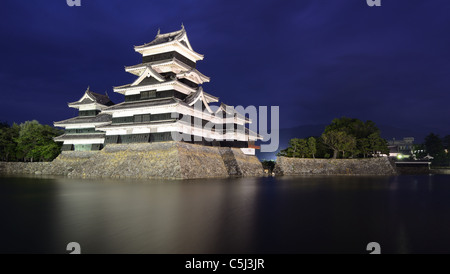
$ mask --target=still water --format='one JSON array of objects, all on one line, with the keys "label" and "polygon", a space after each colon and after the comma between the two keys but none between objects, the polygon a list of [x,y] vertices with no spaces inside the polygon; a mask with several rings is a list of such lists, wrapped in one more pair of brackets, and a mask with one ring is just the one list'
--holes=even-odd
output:
[{"label": "still water", "polygon": [[36,178],[0,177],[0,253],[68,253],[65,248],[69,242],[79,242],[82,253],[368,253],[365,248],[369,242],[379,242],[382,253],[450,253],[450,175],[428,176],[358,177],[277,177],[226,179],[212,179],[181,181],[89,180],[62,178]]}]

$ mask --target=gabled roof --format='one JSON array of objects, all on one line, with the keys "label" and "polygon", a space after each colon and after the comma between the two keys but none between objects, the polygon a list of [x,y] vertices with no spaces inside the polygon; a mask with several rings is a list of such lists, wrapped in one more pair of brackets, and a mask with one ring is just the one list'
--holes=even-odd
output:
[{"label": "gabled roof", "polygon": [[215,113],[218,114],[216,113],[222,112],[227,113],[231,115],[234,115],[235,114],[234,107],[229,106],[223,103],[221,103],[219,107],[216,111]]},{"label": "gabled roof", "polygon": [[253,137],[256,137],[256,139],[263,140],[264,138],[263,136],[245,127],[245,134]]},{"label": "gabled roof", "polygon": [[234,117],[238,117],[245,120],[246,122],[251,123],[251,120],[241,114],[235,110],[233,106],[229,106],[223,103],[221,103],[221,104],[217,110],[216,110],[215,114],[222,112],[230,115]]},{"label": "gabled roof", "polygon": [[186,71],[192,68],[185,64],[181,61],[176,58],[178,57],[174,57],[171,59],[161,60],[143,63],[131,66],[125,66],[125,71],[126,71],[135,75],[140,76],[145,70],[147,66],[152,66],[150,67],[155,68],[161,65],[168,65],[172,64],[176,65],[180,67],[180,71]]},{"label": "gabled roof", "polygon": [[196,81],[199,85],[200,84],[204,82],[209,82],[210,80],[210,78],[204,75],[194,68],[191,69],[177,74],[176,76],[180,78],[186,78],[193,77]]},{"label": "gabled roof", "polygon": [[218,102],[219,98],[204,92],[202,87],[199,87],[197,91],[195,93],[191,93],[190,95],[186,97],[185,102],[190,105],[192,105],[199,99],[205,99],[205,100],[208,104],[212,102]]},{"label": "gabled roof", "polygon": [[194,92],[196,90],[192,87],[191,87],[175,78],[175,79],[169,81],[154,83],[149,83],[144,80],[143,81],[140,85],[134,86],[130,84],[119,86],[117,86],[113,87],[113,90],[118,93],[124,94],[126,91],[131,90],[145,91],[150,89],[154,90],[164,86],[173,85],[175,85],[179,87],[178,91],[188,95]]},{"label": "gabled roof", "polygon": [[158,81],[159,82],[164,82],[166,79],[161,75],[149,66],[147,66],[145,70],[141,75],[141,76],[136,79],[131,85],[131,86],[135,86],[141,83],[144,79],[148,77],[152,77]]},{"label": "gabled roof", "polygon": [[174,66],[178,66],[178,70],[175,72],[178,78],[187,78],[192,77],[196,79],[198,83],[209,82],[211,77],[206,76],[196,69],[190,67],[186,65],[181,61],[180,61],[175,57],[171,58],[173,59],[162,60],[150,62],[142,63],[136,65],[130,66],[125,66],[125,71],[133,74],[137,76],[142,76],[142,74],[146,72],[147,68],[149,67],[159,74],[168,71],[161,71],[161,66],[168,66],[172,65]]},{"label": "gabled roof", "polygon": [[159,30],[154,40],[148,43],[138,46],[134,47],[135,51],[142,54],[143,56],[162,53],[167,51],[167,50],[180,52],[180,54],[194,62],[199,60],[203,60],[204,56],[194,51],[191,46],[185,30],[183,25],[182,29],[177,31],[163,34],[161,34]]},{"label": "gabled roof", "polygon": [[148,43],[139,46],[135,46],[135,49],[141,49],[156,45],[162,44],[176,40],[186,47],[191,50],[193,50],[190,44],[185,31],[184,25],[182,25],[180,30],[175,31],[169,33],[161,34],[159,28],[155,39]]},{"label": "gabled roof", "polygon": [[81,99],[75,102],[69,103],[69,107],[74,106],[80,106],[78,105],[97,103],[104,106],[110,106],[115,104],[110,100],[110,99],[106,92],[106,94],[105,95],[97,93],[90,91],[90,90],[89,86],[85,92],[85,93]]},{"label": "gabled roof", "polygon": [[204,92],[202,87],[198,87],[200,88],[194,93],[191,93],[190,95],[185,98],[185,102],[190,106],[194,106],[193,105],[200,100],[201,100],[207,109],[210,113],[214,113],[213,112],[209,106],[209,103],[214,102],[218,102],[219,98],[211,95],[205,92]]}]

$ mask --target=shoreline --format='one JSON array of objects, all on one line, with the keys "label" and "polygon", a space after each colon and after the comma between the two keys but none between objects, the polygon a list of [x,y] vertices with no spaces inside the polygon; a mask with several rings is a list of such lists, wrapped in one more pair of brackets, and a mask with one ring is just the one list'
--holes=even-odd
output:
[{"label": "shoreline", "polygon": [[[238,149],[227,151],[226,155],[217,151],[219,148],[205,147],[209,155],[205,154],[203,146],[188,144],[187,150],[181,149],[176,142],[168,145],[170,151],[165,154],[160,151],[158,159],[151,160],[131,149],[129,145],[113,146],[114,153],[110,148],[108,158],[103,155],[99,156],[99,152],[89,153],[63,153],[52,162],[0,162],[0,176],[21,176],[40,177],[50,176],[93,179],[151,179],[174,180],[205,179],[236,178],[245,177],[315,176],[381,176],[450,174],[450,168],[444,168],[425,170],[417,170],[420,172],[405,172],[395,166],[394,162],[386,158],[352,159],[314,159],[278,157],[274,170],[274,175],[263,173],[258,159],[254,156],[240,155]],[[189,163],[189,170],[183,174],[181,166],[167,163]],[[143,149],[146,156],[152,155],[149,149],[154,151],[154,145]],[[102,166],[112,166],[108,170],[98,171]],[[184,157],[189,157],[179,161],[180,154],[185,153]],[[192,157],[201,150],[201,156]],[[215,170],[207,165],[215,165]],[[155,161],[159,161],[159,168]],[[161,143],[156,146],[161,147]]]},{"label": "shoreline", "polygon": [[0,173],[7,174],[58,175],[79,178],[113,178],[152,179],[186,179],[209,178],[226,178],[236,176],[246,177],[263,175],[262,163],[254,156],[245,155],[239,148],[219,147],[212,147],[172,141],[173,142],[164,142],[140,144],[110,144],[100,151],[91,152],[73,151],[63,151],[53,162],[38,162],[30,163],[14,162],[0,162]]}]

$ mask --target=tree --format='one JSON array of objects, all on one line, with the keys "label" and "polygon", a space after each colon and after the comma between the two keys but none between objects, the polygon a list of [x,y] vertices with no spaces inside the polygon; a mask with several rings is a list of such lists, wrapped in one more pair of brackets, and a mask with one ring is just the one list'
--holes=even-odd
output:
[{"label": "tree", "polygon": [[296,138],[292,138],[294,139],[291,139],[289,143],[290,145],[291,150],[291,154],[290,157],[296,157],[298,154],[298,140],[300,139]]},{"label": "tree", "polygon": [[314,159],[315,157],[315,155],[317,151],[316,140],[317,139],[313,137],[309,137],[307,142],[308,144],[308,152]]},{"label": "tree", "polygon": [[17,143],[15,142],[15,138],[17,138],[19,134],[19,127],[15,124],[11,127],[9,127],[9,125],[5,123],[1,123],[0,126],[0,161],[12,161],[16,160],[16,151]]},{"label": "tree", "polygon": [[31,121],[28,121],[24,123],[20,124],[20,128],[19,137],[16,139],[17,143],[17,149],[19,153],[20,158],[23,158],[24,161],[31,159],[33,162],[33,154],[32,150],[37,144],[37,138],[36,134],[39,130],[40,124],[35,120]]},{"label": "tree", "polygon": [[365,138],[371,134],[380,132],[376,126],[374,122],[369,120],[365,122],[355,118],[342,117],[333,119],[331,123],[325,128],[325,132],[335,130],[339,131],[343,131],[357,139]]},{"label": "tree", "polygon": [[280,151],[276,156],[295,157],[303,158],[308,157],[315,157],[316,151],[317,151],[316,146],[316,140],[313,136],[308,139],[304,139],[294,138],[289,141],[289,147]]},{"label": "tree", "polygon": [[304,139],[298,139],[296,140],[297,146],[297,155],[295,156],[303,158],[308,154],[308,145],[306,140]]},{"label": "tree", "polygon": [[329,130],[322,134],[322,137],[323,143],[330,147],[333,151],[333,159],[336,159],[339,151],[341,151],[341,144],[344,142],[347,135],[345,132],[341,131],[333,130]]},{"label": "tree", "polygon": [[304,158],[307,153],[307,143],[305,139],[294,138],[290,140],[290,150],[289,148],[286,150],[287,154],[287,156],[292,157],[299,157]]},{"label": "tree", "polygon": [[60,152],[60,144],[56,144],[53,140],[54,137],[63,133],[59,130],[47,125],[42,125],[37,121],[33,120],[20,124],[18,137],[14,139],[17,143],[17,156],[25,161],[36,161],[34,160],[45,161],[53,160]]},{"label": "tree", "polygon": [[342,158],[345,158],[345,153],[346,151],[351,153],[353,155],[356,148],[356,138],[344,132],[344,133],[341,138],[342,138],[340,143],[338,145],[339,151],[343,152],[342,153]]},{"label": "tree", "polygon": [[443,152],[444,152],[444,147],[442,143],[442,141],[439,137],[439,136],[433,133],[430,133],[429,135],[425,137],[425,144],[424,142],[425,148],[426,150],[429,155],[434,157]]},{"label": "tree", "polygon": [[356,145],[351,150],[345,150],[351,152],[352,156],[362,155],[362,157],[366,157],[371,151],[373,156],[377,152],[381,152],[384,154],[388,154],[389,150],[388,149],[387,142],[381,138],[379,130],[374,122],[369,120],[365,122],[358,119],[345,117],[333,119],[330,125],[325,128],[325,133],[332,131],[341,131],[346,133],[346,134],[354,137],[356,141]]},{"label": "tree", "polygon": [[432,161],[432,165],[437,166],[448,166],[450,161],[449,156],[446,152],[445,154],[444,146],[442,141],[439,137],[439,136],[433,133],[430,133],[429,135],[425,137],[425,141],[424,143],[425,149],[428,154],[434,158]]},{"label": "tree", "polygon": [[368,136],[369,149],[371,150],[373,156],[376,156],[380,154],[384,154],[388,155],[389,154],[389,150],[387,145],[387,141],[384,139],[380,137],[378,133],[373,133]]},{"label": "tree", "polygon": [[293,149],[292,147],[288,147],[288,148],[281,150],[275,155],[280,156],[289,157],[293,157]]},{"label": "tree", "polygon": [[316,145],[317,151],[315,156],[318,158],[330,158],[333,153],[333,150],[329,148],[330,147],[325,144],[324,145],[323,139],[320,137],[315,137],[316,141]]},{"label": "tree", "polygon": [[366,157],[371,150],[370,149],[370,143],[368,138],[362,138],[357,140],[357,146],[359,150],[360,153],[362,153],[364,158],[366,158]]},{"label": "tree", "polygon": [[364,122],[358,119],[352,118],[342,117],[333,120],[325,129],[321,137],[310,137],[306,139],[301,139],[295,138],[290,140],[290,146],[276,154],[279,156],[296,157],[329,158],[332,153],[335,160],[341,151],[343,158],[350,157],[366,157],[370,155],[388,154],[389,152],[387,141],[380,137],[380,131],[373,121],[368,121]]},{"label": "tree", "polygon": [[427,155],[426,151],[425,146],[424,144],[414,144],[412,150],[412,160],[422,159]]},{"label": "tree", "polygon": [[445,135],[447,136],[443,137],[442,142],[445,149],[450,150],[450,135]]},{"label": "tree", "polygon": [[264,160],[260,163],[262,163],[263,169],[267,169],[269,174],[271,174],[273,172],[275,165],[275,161],[273,160]]}]

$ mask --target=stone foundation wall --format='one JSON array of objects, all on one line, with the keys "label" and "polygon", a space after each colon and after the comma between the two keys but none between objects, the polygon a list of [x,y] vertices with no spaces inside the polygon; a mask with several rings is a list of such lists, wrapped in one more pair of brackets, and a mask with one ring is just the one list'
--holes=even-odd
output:
[{"label": "stone foundation wall", "polygon": [[445,174],[450,175],[450,168],[446,169],[433,169],[429,170],[429,173],[434,174]]},{"label": "stone foundation wall", "polygon": [[181,168],[181,178],[194,178],[217,177],[228,177],[227,168],[219,152],[217,147],[211,147],[191,144],[181,143],[176,143],[179,155],[178,155]]},{"label": "stone foundation wall", "polygon": [[18,174],[16,173],[25,174],[41,174],[44,169],[48,168],[51,164],[52,163],[46,162],[35,162],[31,163],[13,162],[0,162],[0,174]]},{"label": "stone foundation wall", "polygon": [[[71,177],[100,178],[154,178],[177,179],[203,178],[237,176],[255,176],[263,174],[262,165],[256,157],[244,155],[240,149],[210,147],[179,142],[163,142],[159,143],[135,144],[109,144],[102,151],[88,152],[69,151],[63,152],[51,163],[0,163],[0,173],[9,174],[24,174],[63,175]],[[228,150],[226,154],[221,153],[222,150]],[[231,172],[238,169],[237,173]]]},{"label": "stone foundation wall", "polygon": [[424,166],[408,167],[398,166],[396,167],[399,174],[406,175],[415,175],[426,174],[430,174],[431,172],[431,171],[428,166]]},{"label": "stone foundation wall", "polygon": [[231,176],[240,176],[242,173],[231,148],[229,148],[221,147],[220,149],[219,147],[219,152],[226,168],[227,168],[227,173]]},{"label": "stone foundation wall", "polygon": [[250,156],[246,155],[238,148],[231,148],[231,150],[238,166],[240,171],[240,176],[262,176],[264,173],[262,165],[258,158],[255,156]]},{"label": "stone foundation wall", "polygon": [[395,164],[385,157],[365,159],[306,159],[298,158],[278,157],[276,163],[274,170],[276,175],[397,175]]}]

